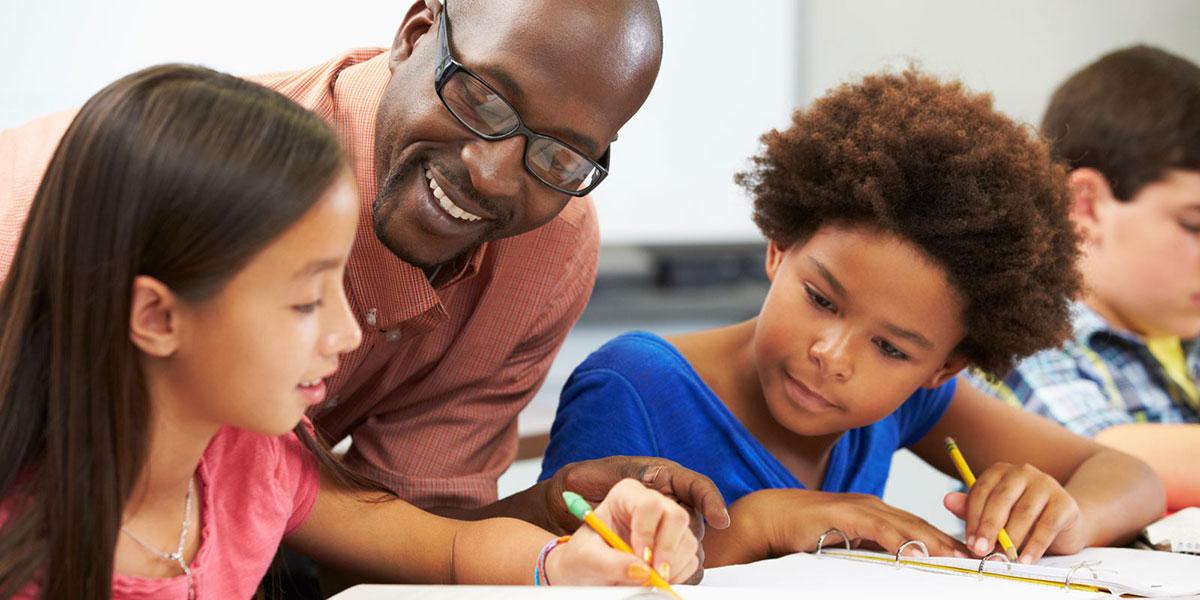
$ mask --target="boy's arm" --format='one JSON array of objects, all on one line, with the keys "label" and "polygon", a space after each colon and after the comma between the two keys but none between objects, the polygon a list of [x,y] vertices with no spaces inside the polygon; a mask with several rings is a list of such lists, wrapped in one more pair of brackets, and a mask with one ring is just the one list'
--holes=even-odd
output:
[{"label": "boy's arm", "polygon": [[1116,425],[1098,433],[1095,438],[1097,442],[1139,458],[1150,466],[1163,482],[1166,491],[1168,509],[1173,510],[1190,506],[1200,506],[1200,471],[1196,470],[1193,462],[1182,458],[1200,456],[1200,424],[1131,423]]}]

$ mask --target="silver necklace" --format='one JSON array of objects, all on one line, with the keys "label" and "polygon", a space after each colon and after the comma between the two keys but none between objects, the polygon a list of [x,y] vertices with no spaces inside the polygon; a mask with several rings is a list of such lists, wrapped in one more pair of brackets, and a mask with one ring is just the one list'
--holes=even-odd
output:
[{"label": "silver necklace", "polygon": [[195,600],[195,589],[191,569],[183,558],[183,553],[187,537],[194,489],[194,479],[189,482],[185,503],[185,508],[179,541],[175,552],[171,553],[163,552],[140,539],[130,531],[122,526],[121,531],[144,548],[156,556],[179,565],[185,576],[188,589],[188,600]]}]

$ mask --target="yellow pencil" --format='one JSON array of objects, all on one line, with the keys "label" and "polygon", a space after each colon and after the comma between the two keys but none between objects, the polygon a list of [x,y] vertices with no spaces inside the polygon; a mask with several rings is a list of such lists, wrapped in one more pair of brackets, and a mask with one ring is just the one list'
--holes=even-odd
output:
[{"label": "yellow pencil", "polygon": [[[610,529],[604,522],[594,515],[592,508],[583,497],[567,490],[562,495],[568,510],[575,516],[583,521],[601,536],[614,549],[631,554],[635,554],[631,547]],[[652,565],[648,565],[650,571],[649,584],[669,594],[677,600],[683,600],[671,587],[667,581],[654,569]]]},{"label": "yellow pencil", "polygon": [[[952,437],[946,437],[945,442],[946,448],[950,455],[952,461],[959,472],[961,477],[968,488],[974,485],[976,479]],[[1018,557],[1014,544],[1005,529],[1001,528],[998,533],[997,539],[1010,561],[1016,562]]]}]

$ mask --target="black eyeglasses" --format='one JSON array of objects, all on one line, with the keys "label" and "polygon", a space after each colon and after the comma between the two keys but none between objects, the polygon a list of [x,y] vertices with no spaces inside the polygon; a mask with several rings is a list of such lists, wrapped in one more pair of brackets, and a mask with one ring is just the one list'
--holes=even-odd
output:
[{"label": "black eyeglasses", "polygon": [[583,196],[589,193],[607,176],[611,147],[596,161],[562,141],[534,131],[525,126],[515,109],[492,87],[451,56],[449,47],[447,7],[444,0],[440,17],[438,59],[435,75],[435,92],[451,114],[465,127],[485,140],[499,140],[518,135],[526,137],[524,167],[541,182],[558,191],[574,196]]}]

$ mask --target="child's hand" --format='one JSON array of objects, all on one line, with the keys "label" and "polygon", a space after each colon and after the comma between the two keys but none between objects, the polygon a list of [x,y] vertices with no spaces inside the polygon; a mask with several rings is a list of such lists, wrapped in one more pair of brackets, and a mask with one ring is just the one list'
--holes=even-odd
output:
[{"label": "child's hand", "polygon": [[1074,498],[1053,478],[1030,465],[996,463],[984,472],[966,494],[955,492],[948,494],[944,501],[946,508],[965,521],[967,547],[978,556],[989,554],[996,548],[998,531],[1003,526],[1019,551],[1019,562],[1034,563],[1047,551],[1057,554],[1070,554],[1082,550],[1089,538],[1080,509]]},{"label": "child's hand", "polygon": [[[849,536],[852,545],[876,546],[894,554],[905,541],[922,540],[931,555],[952,555],[967,556],[966,548],[959,542],[919,517],[886,504],[877,497],[865,494],[820,492],[797,489],[765,489],[747,494],[731,506],[732,525],[729,530],[708,533],[705,540],[709,567],[747,562],[797,552],[815,551],[820,534],[835,528]],[[826,548],[840,548],[844,543],[840,537],[832,535],[825,540]],[[920,550],[910,547],[905,552]]]},{"label": "child's hand", "polygon": [[631,479],[625,479],[613,486],[606,497],[594,510],[594,514],[631,546],[637,557],[611,548],[602,537],[585,524],[580,527],[568,541],[547,556],[546,569],[551,583],[557,585],[643,585],[651,574],[644,556],[664,578],[673,583],[685,581],[699,566],[697,551],[699,543],[689,527],[689,513],[675,502]]}]

